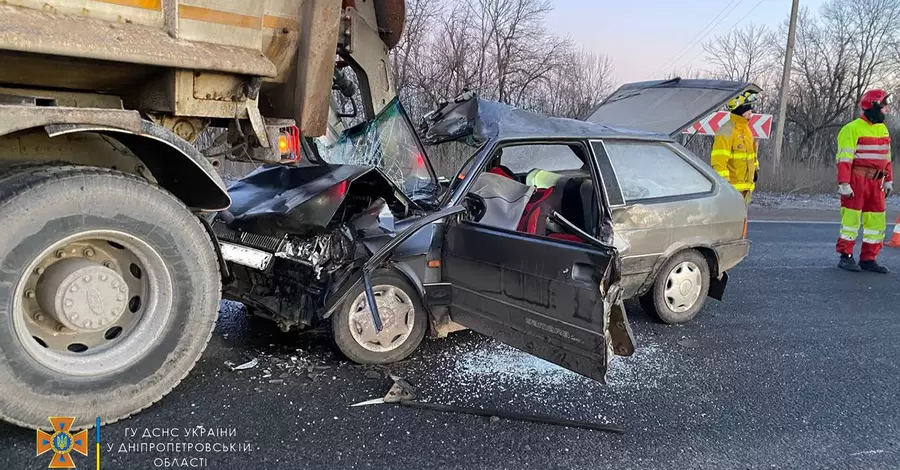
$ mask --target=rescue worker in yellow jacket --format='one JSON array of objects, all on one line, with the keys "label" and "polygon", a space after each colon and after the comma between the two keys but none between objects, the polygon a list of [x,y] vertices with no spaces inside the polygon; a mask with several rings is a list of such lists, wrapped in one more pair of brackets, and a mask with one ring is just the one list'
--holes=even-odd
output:
[{"label": "rescue worker in yellow jacket", "polygon": [[727,109],[731,112],[729,121],[718,130],[715,137],[711,154],[711,165],[725,180],[730,182],[744,197],[745,203],[749,206],[752,193],[755,188],[755,184],[758,179],[759,166],[757,156],[757,144],[752,134],[749,123],[753,110],[753,104],[757,99],[758,94],[748,91],[734,98],[727,103]]}]

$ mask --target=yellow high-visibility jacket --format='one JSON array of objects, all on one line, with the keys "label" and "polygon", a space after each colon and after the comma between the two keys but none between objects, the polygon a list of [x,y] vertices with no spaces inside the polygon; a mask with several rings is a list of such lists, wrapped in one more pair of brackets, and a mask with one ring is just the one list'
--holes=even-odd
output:
[{"label": "yellow high-visibility jacket", "polygon": [[757,156],[757,144],[750,129],[748,120],[736,114],[730,114],[730,121],[722,126],[716,134],[711,154],[711,165],[724,179],[730,182],[739,191],[744,192],[748,191],[752,192],[755,188],[754,177],[759,167]]}]

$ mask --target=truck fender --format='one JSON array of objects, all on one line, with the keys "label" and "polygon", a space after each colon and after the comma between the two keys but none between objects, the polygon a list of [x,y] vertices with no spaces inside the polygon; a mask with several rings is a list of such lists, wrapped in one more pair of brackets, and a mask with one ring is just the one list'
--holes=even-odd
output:
[{"label": "truck fender", "polygon": [[50,137],[55,137],[66,134],[85,132],[92,132],[104,135],[119,142],[137,156],[163,188],[171,192],[193,210],[208,211],[219,211],[227,209],[232,203],[224,182],[213,166],[196,148],[167,128],[142,119],[138,128],[133,130],[105,125],[83,124],[50,124],[43,126]]}]

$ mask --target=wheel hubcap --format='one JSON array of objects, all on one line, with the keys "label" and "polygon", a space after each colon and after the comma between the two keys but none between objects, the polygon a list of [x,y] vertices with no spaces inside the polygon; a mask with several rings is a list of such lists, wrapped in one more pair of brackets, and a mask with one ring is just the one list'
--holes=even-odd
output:
[{"label": "wheel hubcap", "polygon": [[37,296],[39,306],[65,327],[76,332],[96,332],[119,321],[127,308],[129,289],[123,277],[117,272],[101,264],[82,258],[62,260],[48,268],[37,284]]},{"label": "wheel hubcap", "polygon": [[361,293],[351,305],[349,324],[351,334],[355,341],[365,349],[375,352],[388,352],[397,348],[405,342],[413,331],[415,312],[411,299],[403,290],[391,285],[379,285],[373,287],[373,291],[383,327],[381,332],[377,332],[372,321],[365,293]]},{"label": "wheel hubcap", "polygon": [[686,261],[675,266],[670,272],[667,277],[664,294],[667,307],[672,311],[676,313],[682,313],[691,309],[697,302],[700,297],[703,283],[702,276],[700,269],[694,262]]},{"label": "wheel hubcap", "polygon": [[31,357],[46,367],[68,375],[96,376],[124,368],[143,356],[165,331],[174,298],[174,288],[166,265],[159,253],[139,238],[119,231],[97,230],[73,235],[50,246],[33,260],[17,283],[12,306],[14,329],[21,344]]}]

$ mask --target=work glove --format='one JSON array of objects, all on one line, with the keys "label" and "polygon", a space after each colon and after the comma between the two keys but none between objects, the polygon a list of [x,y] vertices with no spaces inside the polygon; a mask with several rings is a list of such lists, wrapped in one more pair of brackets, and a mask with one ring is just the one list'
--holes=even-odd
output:
[{"label": "work glove", "polygon": [[853,197],[854,194],[852,189],[849,183],[839,183],[838,188],[838,193],[842,196],[849,197]]},{"label": "work glove", "polygon": [[892,192],[892,181],[884,181],[883,186],[885,197],[888,197]]}]

